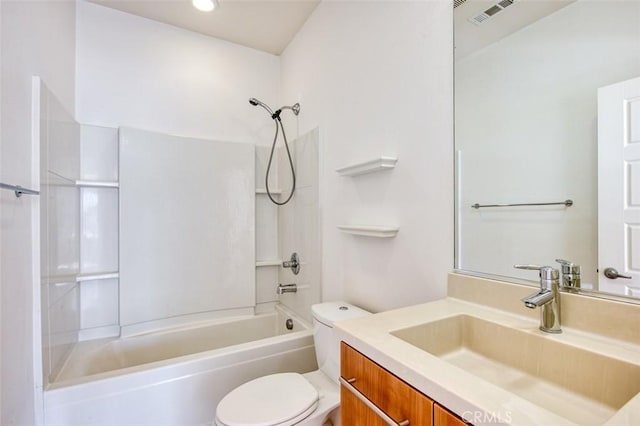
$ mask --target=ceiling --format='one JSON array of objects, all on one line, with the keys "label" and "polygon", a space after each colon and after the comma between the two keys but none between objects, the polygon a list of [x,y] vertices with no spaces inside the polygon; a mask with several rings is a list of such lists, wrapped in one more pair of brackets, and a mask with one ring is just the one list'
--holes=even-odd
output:
[{"label": "ceiling", "polygon": [[189,0],[88,0],[94,3],[146,18],[161,22],[277,55],[283,51],[317,6],[321,0],[219,0],[219,5],[213,12],[202,12],[195,9]]},{"label": "ceiling", "polygon": [[479,25],[469,22],[468,19],[477,15],[499,2],[501,0],[467,0],[454,9],[455,41],[455,51],[456,59],[460,59],[497,41],[516,31],[541,19],[572,3],[577,0],[515,0],[512,4]]}]

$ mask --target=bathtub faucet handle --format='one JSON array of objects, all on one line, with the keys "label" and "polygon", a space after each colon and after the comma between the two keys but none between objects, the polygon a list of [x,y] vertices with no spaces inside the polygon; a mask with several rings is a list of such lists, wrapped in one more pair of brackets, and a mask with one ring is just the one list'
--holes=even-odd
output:
[{"label": "bathtub faucet handle", "polygon": [[295,251],[291,256],[289,261],[283,261],[282,266],[285,268],[291,268],[292,271],[294,275],[297,275],[300,271],[300,263],[298,254]]},{"label": "bathtub faucet handle", "polygon": [[281,295],[285,293],[296,293],[297,291],[297,284],[293,283],[291,284],[279,284],[277,290],[277,294]]}]

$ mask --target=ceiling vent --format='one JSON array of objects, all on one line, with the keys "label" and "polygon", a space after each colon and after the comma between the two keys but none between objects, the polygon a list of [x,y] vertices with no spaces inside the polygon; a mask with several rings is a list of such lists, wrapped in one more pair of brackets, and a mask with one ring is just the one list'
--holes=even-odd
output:
[{"label": "ceiling vent", "polygon": [[466,2],[468,0],[454,0],[454,9]]},{"label": "ceiling vent", "polygon": [[[468,21],[476,25],[480,25],[513,4],[515,0],[502,0],[487,9],[483,12],[475,16],[468,19]],[[462,0],[460,4],[461,4],[467,0]]]}]

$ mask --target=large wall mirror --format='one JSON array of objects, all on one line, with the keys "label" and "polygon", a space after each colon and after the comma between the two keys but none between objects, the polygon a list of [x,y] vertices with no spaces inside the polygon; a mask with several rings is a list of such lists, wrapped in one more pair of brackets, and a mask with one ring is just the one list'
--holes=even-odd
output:
[{"label": "large wall mirror", "polygon": [[581,267],[582,289],[640,298],[640,0],[551,0],[455,0],[455,133],[456,167],[456,269],[536,283],[536,272],[513,269],[513,265],[519,263],[560,266],[555,259],[565,259]]}]

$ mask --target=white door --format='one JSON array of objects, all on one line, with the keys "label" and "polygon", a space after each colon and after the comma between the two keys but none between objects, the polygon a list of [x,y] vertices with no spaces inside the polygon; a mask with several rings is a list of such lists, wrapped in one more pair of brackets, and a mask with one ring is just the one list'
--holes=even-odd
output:
[{"label": "white door", "polygon": [[598,89],[598,231],[599,291],[640,297],[640,77]]}]

